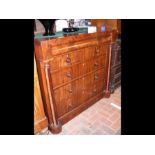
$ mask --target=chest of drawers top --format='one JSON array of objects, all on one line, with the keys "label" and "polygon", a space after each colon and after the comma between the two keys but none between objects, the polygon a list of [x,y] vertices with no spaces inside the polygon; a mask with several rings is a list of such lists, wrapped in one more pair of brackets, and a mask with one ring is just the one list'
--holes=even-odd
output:
[{"label": "chest of drawers top", "polygon": [[97,33],[83,34],[79,34],[67,36],[65,36],[61,38],[55,38],[39,39],[35,39],[34,44],[35,42],[35,48],[38,48],[36,55],[36,58],[40,60],[45,61],[51,58],[51,57],[65,53],[69,52],[67,51],[72,51],[87,47],[96,46],[97,46],[100,44],[105,44],[111,42],[113,38],[112,37],[112,32],[110,31],[111,32]]}]

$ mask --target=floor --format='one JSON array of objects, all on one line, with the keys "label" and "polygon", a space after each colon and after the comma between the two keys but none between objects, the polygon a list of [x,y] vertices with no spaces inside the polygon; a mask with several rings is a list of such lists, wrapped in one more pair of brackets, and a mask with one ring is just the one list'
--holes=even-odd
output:
[{"label": "floor", "polygon": [[[121,87],[118,87],[113,94],[111,94],[110,98],[104,98],[100,100],[86,110],[70,121],[64,125],[63,124],[62,131],[60,134],[57,135],[120,135],[121,133]],[[46,129],[39,134],[44,135],[52,135],[52,133]]]}]

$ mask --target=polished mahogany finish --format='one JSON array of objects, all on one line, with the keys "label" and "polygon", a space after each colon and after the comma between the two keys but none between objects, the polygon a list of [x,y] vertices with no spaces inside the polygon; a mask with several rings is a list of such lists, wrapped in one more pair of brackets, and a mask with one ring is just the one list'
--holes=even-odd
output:
[{"label": "polished mahogany finish", "polygon": [[109,75],[110,64],[109,62],[111,58],[109,54],[111,49],[111,46],[115,40],[116,31],[106,31],[108,32],[101,33],[83,34],[67,36],[68,37],[35,40],[35,53],[37,61],[38,71],[45,108],[45,110],[49,120],[49,130],[54,133],[59,133],[61,130],[61,126],[84,110],[110,92],[109,89]]},{"label": "polished mahogany finish", "polygon": [[35,134],[40,132],[40,131],[48,126],[48,124],[47,117],[45,115],[43,105],[41,94],[40,89],[38,78],[37,70],[36,66],[36,62],[34,58],[34,132]]}]

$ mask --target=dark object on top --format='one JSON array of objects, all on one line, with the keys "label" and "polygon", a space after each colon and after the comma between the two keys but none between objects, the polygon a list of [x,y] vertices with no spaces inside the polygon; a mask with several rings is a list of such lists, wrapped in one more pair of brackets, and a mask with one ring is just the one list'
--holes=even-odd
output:
[{"label": "dark object on top", "polygon": [[79,30],[79,28],[63,28],[63,32],[74,32]]},{"label": "dark object on top", "polygon": [[51,35],[55,35],[55,33],[53,31],[54,26],[56,19],[38,19],[43,25],[45,29],[45,33],[42,35],[46,36]]}]

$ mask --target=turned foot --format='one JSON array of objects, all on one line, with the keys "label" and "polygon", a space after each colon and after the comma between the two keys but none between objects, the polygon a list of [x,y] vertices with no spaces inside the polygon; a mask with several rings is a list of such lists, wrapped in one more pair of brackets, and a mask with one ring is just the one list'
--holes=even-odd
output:
[{"label": "turned foot", "polygon": [[111,91],[105,91],[104,97],[107,98],[109,98],[111,93],[109,92]]},{"label": "turned foot", "polygon": [[52,124],[49,125],[49,129],[53,134],[57,134],[61,132],[62,130],[62,126],[60,122],[59,121],[56,125]]}]

